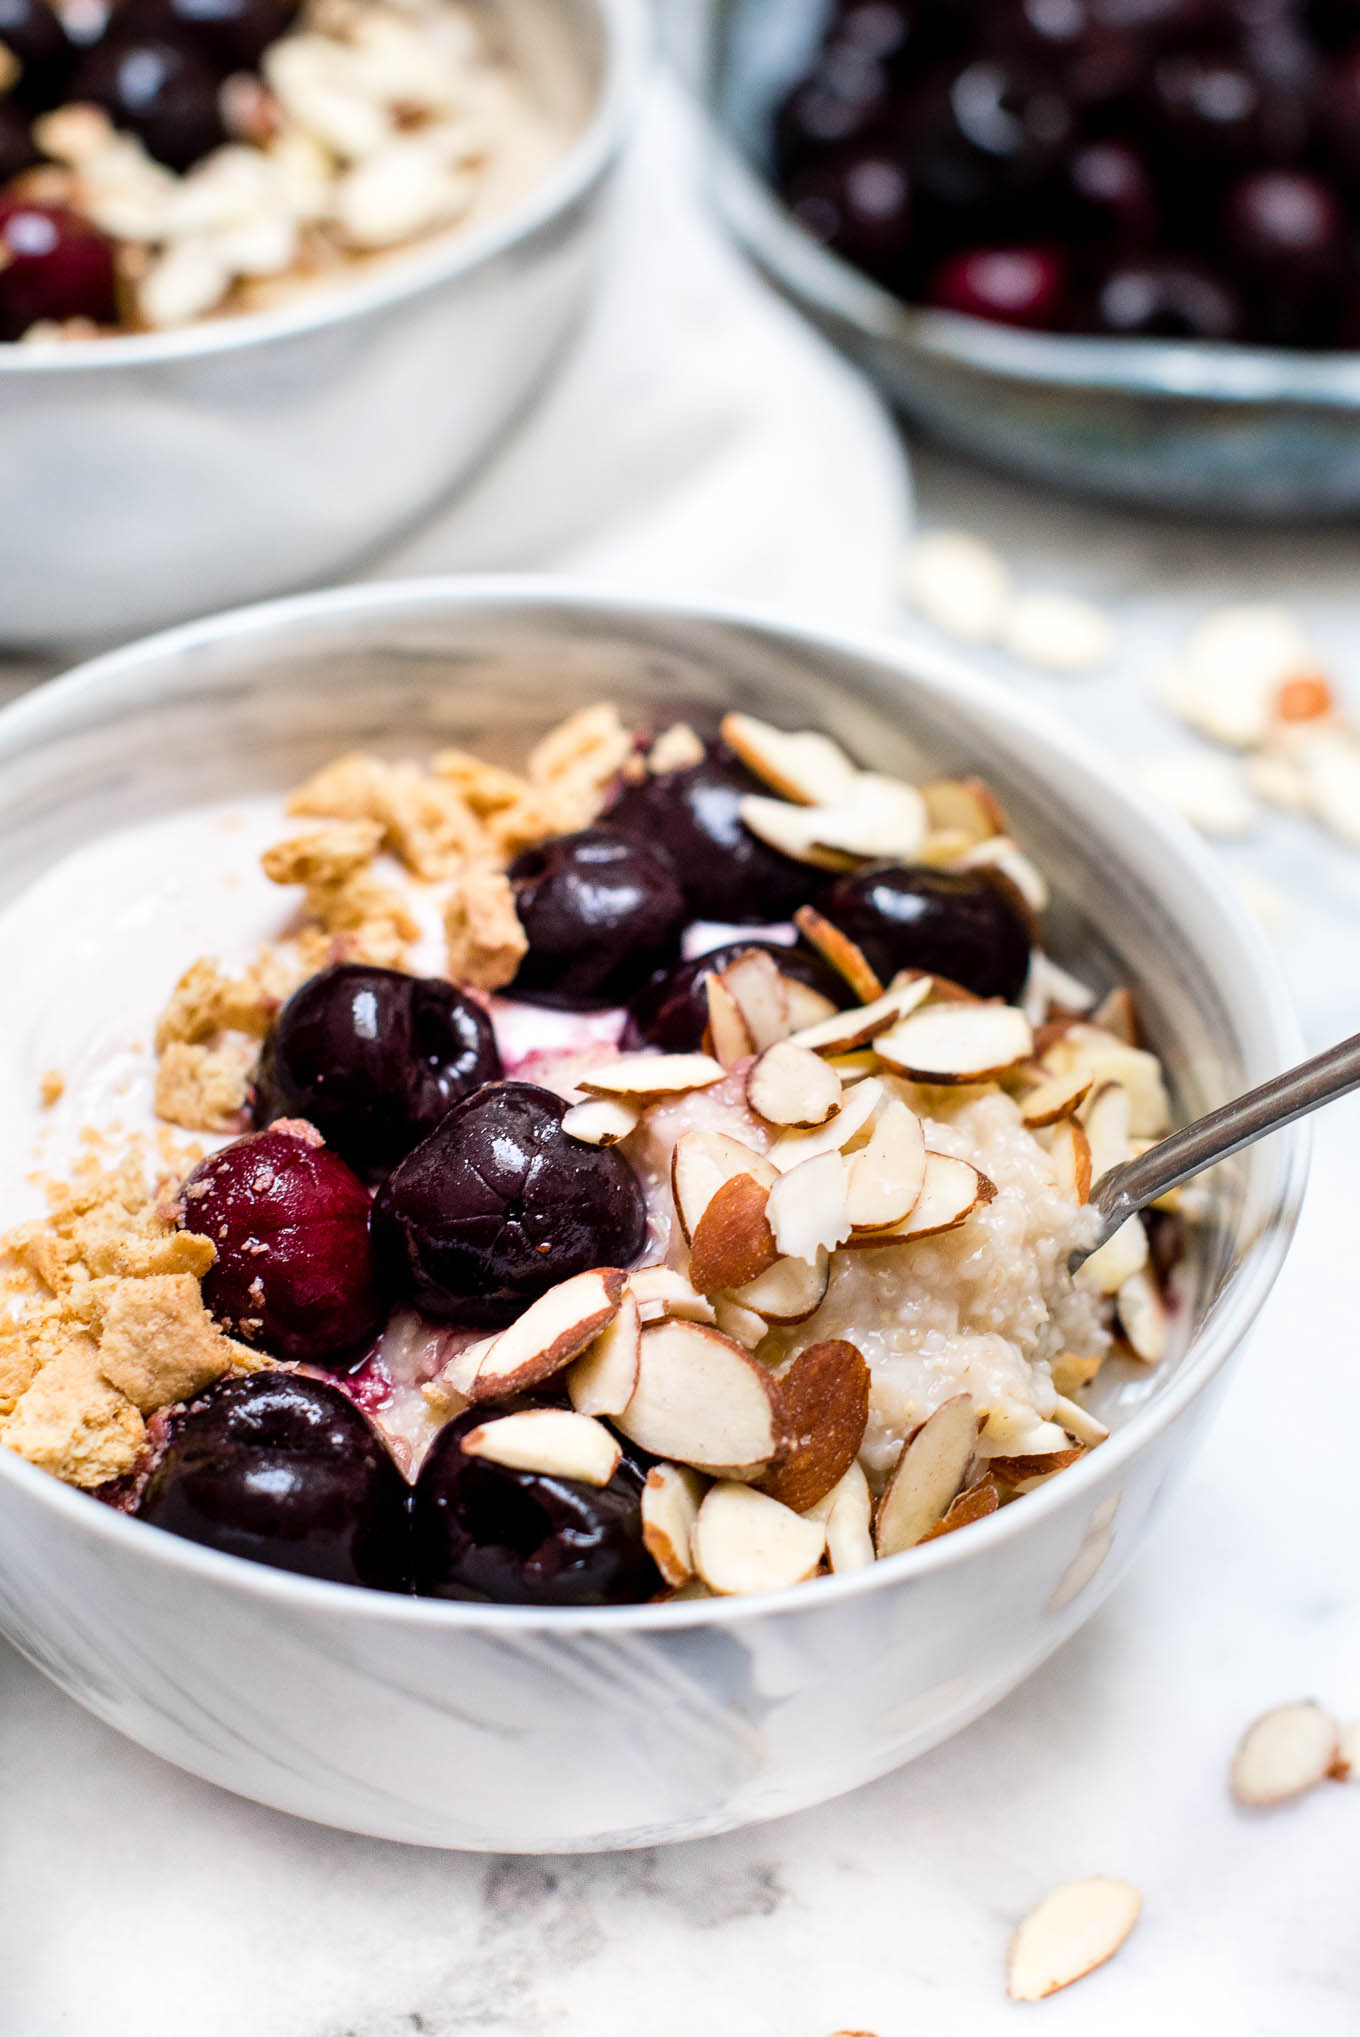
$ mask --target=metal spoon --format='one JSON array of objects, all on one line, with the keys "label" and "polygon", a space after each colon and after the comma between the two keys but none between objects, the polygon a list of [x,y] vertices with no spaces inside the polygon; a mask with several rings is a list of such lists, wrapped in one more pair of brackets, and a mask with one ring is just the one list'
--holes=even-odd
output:
[{"label": "metal spoon", "polygon": [[1090,1244],[1072,1253],[1068,1266],[1073,1272],[1131,1217],[1165,1193],[1275,1131],[1360,1087],[1360,1035],[1353,1036],[1168,1136],[1139,1157],[1107,1170],[1093,1186],[1088,1202],[1101,1212],[1101,1228]]}]

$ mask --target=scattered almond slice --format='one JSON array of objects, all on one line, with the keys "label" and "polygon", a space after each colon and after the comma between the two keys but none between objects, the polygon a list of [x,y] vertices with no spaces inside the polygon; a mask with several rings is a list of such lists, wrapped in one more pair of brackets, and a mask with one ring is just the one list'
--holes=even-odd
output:
[{"label": "scattered almond slice", "polygon": [[612,1098],[596,1097],[570,1107],[563,1118],[562,1129],[570,1137],[589,1145],[605,1147],[613,1145],[628,1137],[640,1120],[641,1113],[638,1107]]},{"label": "scattered almond slice", "polygon": [[780,1454],[760,1482],[760,1489],[801,1515],[806,1513],[838,1485],[858,1456],[868,1422],[870,1375],[862,1355],[851,1342],[830,1339],[805,1348],[777,1382],[782,1441]]},{"label": "scattered almond slice", "polygon": [[1134,1356],[1145,1364],[1155,1365],[1161,1362],[1167,1351],[1169,1326],[1166,1308],[1154,1277],[1145,1267],[1130,1274],[1116,1290],[1115,1306],[1120,1328]]},{"label": "scattered almond slice", "polygon": [[1306,1792],[1329,1775],[1339,1755],[1341,1735],[1337,1722],[1312,1700],[1288,1702],[1266,1713],[1249,1726],[1239,1743],[1230,1768],[1230,1788],[1235,1801],[1244,1807],[1263,1808],[1280,1804]]},{"label": "scattered almond slice", "polygon": [[1022,1123],[1029,1129],[1046,1128],[1075,1113],[1088,1096],[1091,1086],[1091,1079],[1076,1070],[1064,1075],[1048,1076],[1021,1098]]},{"label": "scattered almond slice", "polygon": [[932,978],[920,975],[893,987],[869,1003],[830,1016],[793,1034],[789,1042],[827,1056],[841,1055],[867,1045],[902,1021],[932,994]]},{"label": "scattered almond slice", "polygon": [[927,1160],[924,1132],[920,1119],[900,1098],[889,1096],[876,1116],[868,1144],[850,1158],[847,1167],[846,1208],[852,1229],[860,1232],[896,1228],[908,1220],[924,1188]]},{"label": "scattered almond slice", "polygon": [[753,949],[734,958],[721,973],[721,982],[739,1011],[752,1044],[752,1050],[758,1053],[787,1038],[793,1028],[787,989],[788,979],[781,974],[773,957],[765,950]]},{"label": "scattered almond slice", "polygon": [[873,1532],[877,1555],[882,1559],[913,1547],[945,1514],[960,1490],[978,1438],[978,1413],[971,1395],[962,1393],[945,1402],[907,1439],[877,1508]]},{"label": "scattered almond slice", "polygon": [[1088,1202],[1092,1178],[1092,1160],[1090,1144],[1084,1127],[1077,1118],[1065,1118],[1054,1124],[1047,1151],[1058,1190],[1081,1206]]},{"label": "scattered almond slice", "polygon": [[1015,1007],[978,1002],[935,1006],[916,1011],[874,1043],[876,1053],[887,1065],[917,1081],[949,1085],[989,1081],[1030,1058],[1033,1047],[1033,1033],[1023,1013]]},{"label": "scattered almond slice", "polygon": [[845,802],[805,809],[811,821],[813,846],[825,852],[843,853],[860,860],[913,861],[928,832],[924,800],[915,786],[880,774],[860,772]]},{"label": "scattered almond slice", "polygon": [[815,810],[760,795],[744,795],[739,803],[739,816],[745,826],[768,846],[793,859],[831,872],[846,873],[859,867],[864,858],[837,850],[829,850],[818,845]]},{"label": "scattered almond slice", "polygon": [[1132,1156],[1130,1141],[1130,1101],[1128,1091],[1116,1082],[1104,1082],[1092,1092],[1081,1114],[1090,1147],[1092,1179],[1096,1184],[1112,1168],[1125,1164]]},{"label": "scattered almond slice", "polygon": [[777,1396],[772,1377],[741,1346],[707,1326],[676,1320],[646,1327],[641,1338],[638,1382],[635,1393],[615,1424],[628,1438],[658,1457],[722,1475],[740,1472],[754,1477],[774,1459],[779,1443]]},{"label": "scattered almond slice", "polygon": [[900,1244],[947,1232],[961,1226],[977,1207],[991,1201],[997,1193],[995,1185],[966,1160],[927,1151],[921,1192],[906,1222],[886,1230],[854,1232],[848,1242],[855,1249],[867,1249]]},{"label": "scattered almond slice", "polygon": [[844,1481],[825,1517],[827,1558],[834,1574],[843,1574],[866,1567],[875,1560],[872,1532],[872,1498],[861,1473],[861,1489],[845,1487]]},{"label": "scattered almond slice", "polygon": [[1139,1036],[1135,1002],[1131,991],[1120,985],[1109,991],[1091,1013],[1091,1024],[1130,1047],[1139,1047]]},{"label": "scattered almond slice", "polygon": [[826,1523],[836,1504],[843,1498],[852,1498],[857,1505],[862,1504],[866,1510],[866,1519],[872,1511],[873,1500],[866,1475],[858,1459],[849,1465],[838,1483],[819,1500],[803,1510],[810,1516]]},{"label": "scattered almond slice", "polygon": [[1052,1363],[1052,1378],[1055,1389],[1060,1396],[1069,1398],[1091,1384],[1098,1375],[1103,1362],[1102,1355],[1086,1355],[1063,1351]]},{"label": "scattered almond slice", "polygon": [[1117,1295],[1131,1279],[1145,1269],[1149,1255],[1147,1235],[1140,1216],[1131,1217],[1079,1267],[1075,1278],[1083,1286],[1103,1295]]},{"label": "scattered almond slice", "polygon": [[690,1279],[697,1292],[708,1296],[717,1291],[741,1287],[768,1269],[780,1255],[766,1207],[772,1191],[746,1172],[723,1181],[703,1210],[691,1238]]},{"label": "scattered almond slice", "polygon": [[847,1204],[848,1170],[843,1155],[835,1151],[818,1155],[781,1174],[769,1192],[766,1213],[777,1254],[813,1264],[850,1236],[851,1225]]},{"label": "scattered almond slice", "polygon": [[1110,1431],[1092,1412],[1060,1392],[1056,1396],[1052,1412],[1053,1418],[1077,1442],[1092,1448],[1108,1438]]},{"label": "scattered almond slice", "polygon": [[620,1299],[618,1313],[571,1367],[567,1377],[568,1394],[574,1409],[581,1415],[614,1417],[623,1411],[636,1388],[641,1328],[640,1309],[635,1293],[626,1288]]},{"label": "scattered almond slice", "polygon": [[641,1498],[642,1533],[644,1545],[667,1584],[678,1589],[694,1575],[693,1532],[704,1490],[700,1477],[686,1467],[664,1462],[649,1469]]},{"label": "scattered almond slice", "polygon": [[557,1373],[587,1348],[616,1316],[628,1276],[620,1269],[596,1269],[569,1278],[540,1297],[513,1323],[493,1339],[466,1391],[473,1405],[519,1393]]},{"label": "scattered almond slice", "polygon": [[1059,1033],[1046,1044],[1041,1053],[1042,1064],[1053,1074],[1067,1073],[1077,1069],[1091,1077],[1094,1089],[1109,1081],[1118,1083],[1128,1091],[1130,1099],[1130,1132],[1133,1137],[1160,1137],[1168,1131],[1172,1117],[1159,1061],[1152,1053],[1135,1047],[1090,1022],[1082,1021],[1063,1026]]},{"label": "scattered almond slice", "polygon": [[832,1000],[811,986],[790,975],[780,972],[788,1008],[791,1033],[800,1033],[817,1026],[837,1015],[837,1007]]},{"label": "scattered almond slice", "polygon": [[1080,1445],[1070,1445],[1065,1448],[1045,1453],[1015,1456],[998,1454],[987,1459],[989,1473],[1010,1487],[1023,1491],[1070,1467],[1086,1453]]},{"label": "scattered almond slice", "polygon": [[1070,1440],[1060,1424],[1038,1416],[1030,1405],[1002,1396],[988,1411],[979,1440],[979,1454],[1044,1455],[1068,1448]]},{"label": "scattered almond slice", "polygon": [[770,1161],[728,1134],[698,1129],[685,1130],[673,1149],[671,1167],[672,1197],[686,1242],[691,1242],[698,1223],[718,1187],[738,1174],[748,1174],[767,1190],[777,1177],[777,1169]]},{"label": "scattered almond slice", "polygon": [[1010,569],[997,549],[969,532],[946,530],[929,531],[912,543],[903,572],[906,595],[927,619],[942,631],[963,642],[982,643],[998,635],[1013,594]]},{"label": "scattered almond slice", "polygon": [[788,1588],[811,1575],[819,1565],[825,1545],[824,1524],[801,1516],[748,1485],[725,1482],[711,1487],[700,1507],[693,1538],[696,1569],[712,1590],[724,1596],[749,1595]]},{"label": "scattered almond slice", "polygon": [[863,1004],[883,996],[884,985],[857,944],[812,906],[806,905],[797,909],[794,915],[795,923],[806,939],[843,978]]},{"label": "scattered almond slice", "polygon": [[620,1056],[578,1077],[578,1086],[592,1095],[649,1099],[686,1093],[708,1087],[722,1078],[724,1070],[719,1062],[704,1052],[678,1055],[638,1053]]},{"label": "scattered almond slice", "polygon": [[714,1305],[698,1292],[682,1273],[668,1266],[658,1265],[638,1269],[628,1275],[628,1286],[647,1322],[665,1316],[711,1324],[714,1320]]},{"label": "scattered almond slice", "polygon": [[726,1071],[748,1058],[755,1052],[755,1043],[742,1011],[722,974],[709,973],[703,985],[708,1013],[703,1045]]},{"label": "scattered almond slice", "polygon": [[813,1314],[825,1296],[829,1278],[830,1255],[824,1251],[811,1263],[801,1258],[783,1257],[756,1280],[732,1292],[731,1299],[740,1306],[759,1315],[768,1323],[791,1325],[805,1320]]},{"label": "scattered almond slice", "polygon": [[1142,1894],[1126,1880],[1100,1876],[1069,1883],[1050,1893],[1025,1917],[1013,1937],[1008,1962],[1008,1996],[1017,2001],[1038,2001],[1077,1981],[1111,1958],[1127,1939],[1141,1915]]},{"label": "scattered almond slice", "polygon": [[1000,1491],[994,1476],[990,1471],[972,1485],[960,1492],[940,1520],[921,1537],[922,1543],[944,1536],[987,1516],[998,1510],[1001,1502]]},{"label": "scattered almond slice", "polygon": [[870,1077],[844,1090],[841,1107],[822,1127],[807,1132],[792,1130],[782,1133],[771,1148],[767,1159],[776,1172],[786,1172],[822,1154],[842,1151],[869,1123],[879,1106],[885,1093],[882,1082]]},{"label": "scattered almond slice", "polygon": [[841,1105],[842,1083],[839,1074],[819,1055],[786,1039],[765,1048],[747,1075],[746,1097],[752,1111],[769,1124],[786,1128],[810,1129],[824,1124]]},{"label": "scattered almond slice", "polygon": [[968,838],[965,847],[998,835],[1009,835],[1006,815],[995,795],[984,781],[974,777],[930,781],[920,788],[931,830],[958,832]]},{"label": "scattered almond slice", "polygon": [[1057,1007],[1070,1016],[1090,1012],[1097,1002],[1096,993],[1082,981],[1060,966],[1041,950],[1034,950],[1032,964],[1037,970],[1043,987],[1046,1003],[1050,1008]]},{"label": "scattered almond slice", "polygon": [[782,798],[807,806],[831,805],[852,796],[859,772],[834,739],[817,732],[788,733],[744,713],[730,712],[723,717],[720,730],[723,740],[750,770]]},{"label": "scattered almond slice", "polygon": [[622,1455],[617,1441],[603,1425],[586,1414],[555,1408],[539,1408],[508,1414],[466,1431],[459,1441],[463,1453],[514,1469],[566,1478],[599,1487],[607,1485],[617,1469]]},{"label": "scattered almond slice", "polygon": [[750,1351],[754,1351],[769,1333],[769,1325],[764,1317],[734,1301],[730,1296],[720,1295],[715,1297],[713,1302],[714,1320],[721,1331]]},{"label": "scattered almond slice", "polygon": [[987,870],[1010,886],[1018,898],[1026,917],[1036,920],[1047,911],[1050,901],[1049,887],[1043,875],[1031,859],[1009,837],[997,835],[975,845],[960,858],[954,867],[960,871]]}]

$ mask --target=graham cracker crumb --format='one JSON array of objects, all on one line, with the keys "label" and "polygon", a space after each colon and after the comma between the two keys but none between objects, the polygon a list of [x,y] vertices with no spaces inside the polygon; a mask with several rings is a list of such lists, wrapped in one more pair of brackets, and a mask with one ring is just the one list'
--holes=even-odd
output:
[{"label": "graham cracker crumb", "polygon": [[380,829],[379,844],[391,850],[416,877],[438,882],[456,873],[466,861],[486,855],[488,843],[481,825],[455,784],[430,775],[413,764],[395,764],[361,753],[352,753],[325,767],[290,797],[288,812],[372,824]]},{"label": "graham cracker crumb", "polygon": [[98,1351],[101,1375],[144,1415],[173,1402],[189,1399],[239,1364],[257,1365],[258,1355],[244,1350],[222,1332],[203,1304],[197,1280],[187,1274],[162,1274],[143,1279],[114,1282],[104,1302]]},{"label": "graham cracker crumb", "polygon": [[342,885],[373,861],[383,845],[384,830],[377,821],[361,818],[338,820],[275,844],[264,852],[261,860],[264,873],[274,884],[313,886],[328,890]]},{"label": "graham cracker crumb", "polygon": [[234,1031],[262,1039],[289,989],[285,964],[273,951],[266,951],[240,978],[228,976],[213,957],[195,961],[177,983],[158,1022],[155,1038],[156,1053],[162,1054],[171,1043],[202,1044],[212,1042],[219,1033]]},{"label": "graham cracker crumb", "polygon": [[231,1037],[215,1047],[172,1040],[161,1056],[155,1088],[155,1111],[160,1118],[186,1129],[219,1132],[240,1131],[246,1129],[246,1106],[257,1057],[253,1044]]},{"label": "graham cracker crumb", "polygon": [[653,744],[647,755],[646,768],[653,775],[664,775],[692,767],[702,762],[705,754],[703,742],[688,723],[675,723],[662,732]]},{"label": "graham cracker crumb", "polygon": [[0,1442],[50,1475],[83,1489],[92,1489],[131,1471],[147,1439],[142,1415],[129,1399],[101,1375],[99,1349],[90,1334],[56,1323],[45,1340],[47,1347],[30,1385],[19,1395],[12,1412],[0,1422]]},{"label": "graham cracker crumb", "polygon": [[553,832],[566,832],[586,827],[600,814],[608,793],[633,750],[633,739],[612,703],[603,702],[575,712],[542,739],[529,754],[526,772],[532,784],[550,795],[555,817]]},{"label": "graham cracker crumb", "polygon": [[419,938],[420,924],[410,913],[400,892],[375,875],[368,866],[382,845],[383,831],[377,821],[361,820],[333,822],[270,848],[261,859],[265,873],[274,883],[304,885],[304,912],[319,925],[305,928],[297,943],[301,965],[310,972],[337,960],[356,960],[399,969],[406,965],[408,944]]},{"label": "graham cracker crumb", "polygon": [[529,944],[517,915],[513,887],[504,872],[485,864],[471,867],[455,885],[446,908],[444,923],[448,946],[447,972],[455,982],[484,991],[497,990],[512,981]]},{"label": "graham cracker crumb", "polygon": [[59,1101],[65,1092],[66,1084],[65,1078],[58,1070],[48,1070],[41,1077],[39,1088],[41,1106],[45,1109],[50,1109]]}]

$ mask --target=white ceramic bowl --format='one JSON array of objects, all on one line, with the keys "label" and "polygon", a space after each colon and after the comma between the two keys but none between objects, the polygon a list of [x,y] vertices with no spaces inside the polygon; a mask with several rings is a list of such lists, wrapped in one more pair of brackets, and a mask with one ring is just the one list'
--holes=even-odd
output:
[{"label": "white ceramic bowl", "polygon": [[553,172],[521,204],[477,232],[442,237],[393,259],[366,279],[315,292],[278,311],[205,321],[180,331],[46,347],[0,344],[0,645],[90,644],[329,578],[357,563],[463,483],[545,381],[588,294],[622,146],[642,91],[648,43],[644,0],[496,0],[520,63],[566,117],[579,113],[580,136]]},{"label": "white ceramic bowl", "polygon": [[[1222,1220],[1198,1245],[1193,1337],[1184,1356],[1121,1394],[1111,1440],[1043,1489],[979,1525],[861,1572],[763,1599],[562,1612],[413,1601],[316,1582],[220,1555],[117,1515],[0,1450],[0,1628],[80,1703],[148,1748],[223,1786],[309,1818],[406,1842],[501,1851],[585,1850],[678,1840],[789,1812],[846,1790],[925,1751],[994,1703],[1082,1624],[1119,1578],[1191,1448],[1282,1260],[1303,1186],[1305,1145],[1285,1132],[1234,1164],[1222,1186]],[[342,747],[364,744],[407,755],[450,740],[507,760],[566,709],[607,694],[643,718],[732,701],[795,726],[820,723],[884,769],[975,768],[995,783],[1056,891],[1056,952],[1085,971],[1131,982],[1187,1112],[1210,1105],[1296,1056],[1295,1027],[1260,941],[1186,829],[1154,813],[1118,769],[1024,702],[942,656],[896,643],[860,646],[759,619],[730,618],[574,593],[540,582],[394,584],[299,598],[191,626],[102,659],[0,713],[0,903],[83,840],[196,801],[288,785]]]}]

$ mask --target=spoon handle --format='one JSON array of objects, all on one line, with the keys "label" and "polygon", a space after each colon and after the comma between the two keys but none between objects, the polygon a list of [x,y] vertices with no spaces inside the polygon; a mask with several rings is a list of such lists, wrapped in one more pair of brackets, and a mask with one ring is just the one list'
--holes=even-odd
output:
[{"label": "spoon handle", "polygon": [[1075,1257],[1077,1263],[1113,1235],[1127,1219],[1164,1194],[1273,1131],[1315,1111],[1323,1105],[1360,1088],[1360,1035],[1355,1035],[1252,1090],[1167,1137],[1139,1157],[1108,1170],[1095,1184],[1089,1200],[1102,1214],[1101,1232],[1093,1245]]}]

